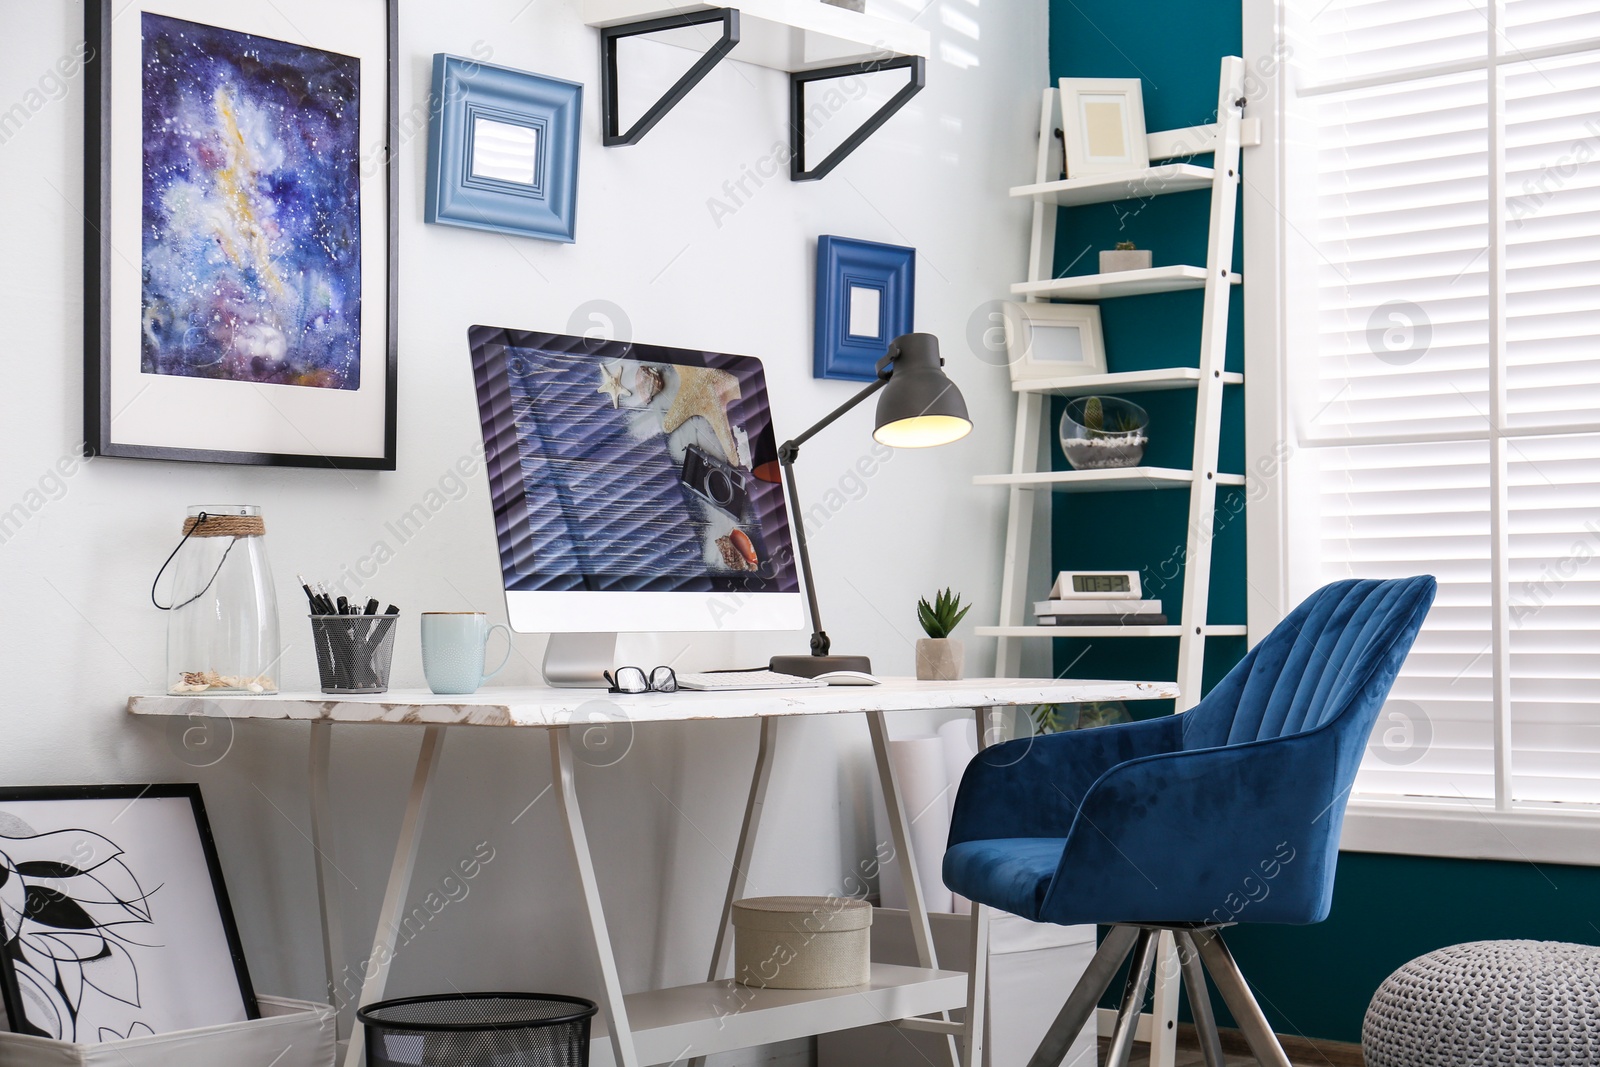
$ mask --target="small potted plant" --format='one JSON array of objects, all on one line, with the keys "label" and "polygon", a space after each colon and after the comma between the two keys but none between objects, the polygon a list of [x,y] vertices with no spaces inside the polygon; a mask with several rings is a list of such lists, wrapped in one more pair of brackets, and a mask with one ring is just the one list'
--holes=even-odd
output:
[{"label": "small potted plant", "polygon": [[1152,265],[1152,254],[1150,250],[1139,250],[1131,240],[1116,243],[1114,250],[1102,250],[1099,254],[1099,267],[1102,274],[1112,273],[1130,270],[1149,269]]},{"label": "small potted plant", "polygon": [[961,605],[959,596],[948,588],[936,594],[932,604],[925,598],[919,599],[917,612],[920,624],[928,636],[916,642],[916,675],[919,680],[952,681],[962,679],[964,664],[964,647],[962,641],[952,638],[951,634],[970,609]]},{"label": "small potted plant", "polygon": [[1130,722],[1132,718],[1124,704],[1118,701],[1098,701],[1051,705],[1037,705],[1030,713],[1038,733],[1042,734],[1062,732]]}]

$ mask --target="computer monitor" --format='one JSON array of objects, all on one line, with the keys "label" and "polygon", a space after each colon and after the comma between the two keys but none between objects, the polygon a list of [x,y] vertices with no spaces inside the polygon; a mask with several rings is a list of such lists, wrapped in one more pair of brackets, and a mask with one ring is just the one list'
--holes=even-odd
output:
[{"label": "computer monitor", "polygon": [[509,621],[514,631],[552,634],[543,671],[551,685],[602,685],[618,632],[784,630],[803,628],[803,606],[762,366],[754,357],[475,325],[469,336]]}]

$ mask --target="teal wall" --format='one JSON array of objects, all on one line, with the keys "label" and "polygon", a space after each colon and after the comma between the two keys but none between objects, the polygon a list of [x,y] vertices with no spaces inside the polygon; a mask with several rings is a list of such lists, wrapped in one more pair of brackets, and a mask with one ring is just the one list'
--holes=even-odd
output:
[{"label": "teal wall", "polygon": [[[1215,121],[1220,57],[1241,51],[1239,6],[1175,3],[1156,5],[1095,0],[1052,0],[1050,53],[1052,76],[1141,78],[1147,130],[1173,129]],[[1189,493],[1171,489],[1130,493],[1056,495],[1053,503],[1054,567],[1140,570],[1147,596],[1159,596],[1171,623],[1179,619]],[[1128,239],[1152,251],[1154,265],[1205,264],[1211,193],[1205,190],[1062,210],[1058,222],[1056,274],[1092,274],[1098,272],[1098,252]],[[1203,293],[1199,290],[1111,300],[1100,304],[1109,370],[1114,372],[1198,364]],[[1077,677],[1176,678],[1178,643],[1176,639],[1056,640],[1056,672]],[[1243,520],[1226,518],[1242,508],[1243,488],[1219,489],[1209,621],[1218,624],[1245,622],[1245,533]],[[1151,416],[1151,439],[1145,464],[1188,469],[1192,461],[1195,392],[1178,390],[1133,397]],[[1243,471],[1242,389],[1226,389],[1220,471]],[[1208,640],[1205,669],[1208,688],[1243,655],[1244,638]],[[1242,296],[1236,287],[1231,302],[1226,367],[1242,371]],[[1141,717],[1170,712],[1172,702],[1144,702],[1129,709]],[[1236,240],[1235,265],[1249,277]],[[1055,402],[1052,426],[1060,418],[1062,402]],[[1056,446],[1055,467],[1067,467]]]},{"label": "teal wall", "polygon": [[[1331,919],[1312,927],[1239,927],[1229,941],[1276,1030],[1332,1040],[1357,1042],[1366,1005],[1382,979],[1407,960],[1444,945],[1482,939],[1525,938],[1600,943],[1600,869],[1346,853],[1341,858]],[[1171,129],[1213,120],[1219,58],[1241,53],[1241,12],[1238,0],[1131,4],[1123,0],[1051,0],[1051,76],[1141,77],[1148,130]],[[1054,514],[1054,566],[1142,569],[1147,577],[1182,547],[1188,494],[1172,491],[1056,496]],[[1137,202],[1062,210],[1058,228],[1058,273],[1095,273],[1098,251],[1126,239],[1153,250],[1155,264],[1203,262],[1208,194],[1196,191]],[[1109,301],[1101,305],[1109,369],[1114,371],[1196,363],[1201,303],[1198,291]],[[1078,677],[1175,677],[1177,640],[1056,641],[1056,669]],[[1221,526],[1214,545],[1210,622],[1244,622],[1246,547],[1242,520]],[[1192,447],[1193,393],[1177,392],[1138,397],[1153,417],[1149,464],[1186,468]],[[1242,389],[1230,388],[1226,397],[1221,470],[1242,471]],[[1243,654],[1243,640],[1209,641],[1206,666],[1208,687]],[[1227,369],[1242,370],[1241,306],[1237,291],[1231,309]],[[1176,580],[1163,594],[1165,611],[1177,615]],[[1236,265],[1249,285],[1249,269],[1236,248]],[[1135,713],[1148,716],[1165,709],[1144,704]],[[1219,515],[1230,509],[1219,493]],[[1232,1022],[1218,1004],[1224,1026]]]},{"label": "teal wall", "polygon": [[1600,944],[1600,868],[1444,859],[1342,852],[1332,913],[1325,923],[1307,927],[1241,926],[1228,932],[1228,941],[1276,1031],[1357,1043],[1367,1003],[1383,979],[1406,961],[1442,946],[1477,940],[1526,939]]}]

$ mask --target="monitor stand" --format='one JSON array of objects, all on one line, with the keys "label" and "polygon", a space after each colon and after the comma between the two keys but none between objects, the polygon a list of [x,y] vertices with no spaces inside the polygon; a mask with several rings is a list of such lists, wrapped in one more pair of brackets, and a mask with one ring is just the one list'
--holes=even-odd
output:
[{"label": "monitor stand", "polygon": [[541,670],[547,686],[563,688],[609,688],[602,673],[616,666],[614,662],[616,633],[553,633],[549,635]]}]

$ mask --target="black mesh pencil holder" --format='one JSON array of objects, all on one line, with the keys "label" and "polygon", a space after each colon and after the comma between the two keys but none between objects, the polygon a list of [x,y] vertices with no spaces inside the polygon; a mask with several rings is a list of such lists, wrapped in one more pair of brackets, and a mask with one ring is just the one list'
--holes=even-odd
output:
[{"label": "black mesh pencil holder", "polygon": [[331,694],[352,693],[384,693],[388,687],[398,615],[315,615],[310,617],[322,692]]},{"label": "black mesh pencil holder", "polygon": [[556,995],[511,993],[469,993],[393,999],[359,1009],[356,1016],[366,1029],[367,1067],[588,1067],[591,1021],[598,1007],[587,999]]}]

